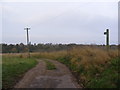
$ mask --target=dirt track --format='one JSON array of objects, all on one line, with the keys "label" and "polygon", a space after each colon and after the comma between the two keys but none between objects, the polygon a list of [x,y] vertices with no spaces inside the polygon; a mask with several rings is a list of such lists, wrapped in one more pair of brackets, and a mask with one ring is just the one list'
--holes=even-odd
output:
[{"label": "dirt track", "polygon": [[46,62],[45,64],[44,60],[39,60],[39,62],[37,66],[27,72],[20,82],[15,85],[15,88],[79,88],[81,87],[77,84],[76,80],[71,73],[68,68],[64,65],[58,62],[53,60],[49,60],[51,63],[52,61],[53,65],[54,63],[57,69],[53,70],[46,70]]}]

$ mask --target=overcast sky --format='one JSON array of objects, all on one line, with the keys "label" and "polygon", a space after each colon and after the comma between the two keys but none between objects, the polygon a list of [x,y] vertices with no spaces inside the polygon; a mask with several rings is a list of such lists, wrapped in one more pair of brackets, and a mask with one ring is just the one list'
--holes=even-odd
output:
[{"label": "overcast sky", "polygon": [[[69,43],[88,44],[105,44],[105,37],[103,33],[104,33],[105,29],[110,29],[110,43],[113,44],[117,44],[118,42],[118,4],[117,0],[109,0],[112,2],[105,1],[107,2],[88,2],[88,0],[85,1],[87,2],[28,2],[28,0],[25,1],[27,2],[15,2],[15,0],[11,0],[11,2],[6,2],[9,0],[4,0],[4,3],[2,3],[2,14],[0,8],[0,14],[2,17],[0,16],[0,19],[2,19],[2,23],[1,21],[0,24],[2,24],[2,43],[9,43],[7,44],[14,43],[21,43],[21,42],[26,44],[26,32],[24,29],[25,27],[29,27],[31,28],[29,32],[30,36],[30,39],[31,43]],[[34,0],[29,0],[32,1]]]}]

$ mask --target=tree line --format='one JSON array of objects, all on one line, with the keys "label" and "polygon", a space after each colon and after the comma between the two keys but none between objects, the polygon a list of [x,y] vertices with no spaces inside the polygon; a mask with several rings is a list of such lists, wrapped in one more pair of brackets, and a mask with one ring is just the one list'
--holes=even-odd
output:
[{"label": "tree line", "polygon": [[44,44],[31,44],[29,45],[28,46],[26,45],[22,43],[18,44],[8,44],[10,45],[6,44],[0,44],[1,47],[2,45],[2,53],[23,53],[28,51],[28,47],[29,46],[29,50],[31,52],[49,52],[53,51],[66,50],[72,46],[75,46],[77,44],[54,44],[50,43]]},{"label": "tree line", "polygon": [[[0,47],[2,47],[2,50],[0,50],[0,54],[1,52],[4,53],[23,53],[28,52],[28,46],[29,46],[29,51],[32,52],[47,52],[56,51],[67,50],[73,47],[79,47],[80,45],[80,47],[84,46],[99,47],[105,48],[105,45],[89,45],[77,44],[71,43],[73,44],[51,44],[53,43],[41,44],[42,43],[38,44],[30,44],[27,46],[28,45],[22,44],[24,43],[16,44],[8,44],[10,45],[6,44],[2,43],[4,44],[0,44]],[[111,45],[112,48],[116,48],[116,45]]]}]

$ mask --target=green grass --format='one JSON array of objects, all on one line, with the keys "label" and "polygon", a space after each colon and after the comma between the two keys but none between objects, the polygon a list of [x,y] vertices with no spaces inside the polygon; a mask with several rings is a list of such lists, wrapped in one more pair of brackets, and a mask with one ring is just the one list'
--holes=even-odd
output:
[{"label": "green grass", "polygon": [[112,60],[111,61],[108,65],[104,66],[104,71],[100,73],[101,74],[97,77],[91,78],[90,82],[88,83],[86,87],[93,88],[105,88],[103,87],[110,88],[118,88],[116,87],[120,86],[119,78],[118,73],[119,72],[118,69],[119,71],[118,67],[119,69],[118,65],[119,67],[118,62],[120,59],[120,58],[116,58]]},{"label": "green grass", "polygon": [[47,70],[52,70],[56,69],[55,65],[51,62],[47,60],[45,60],[46,64]]},{"label": "green grass", "polygon": [[2,87],[5,88],[13,88],[13,87],[24,74],[24,73],[33,67],[37,64],[37,61],[31,58],[30,59],[28,58],[23,58],[12,56],[3,56],[2,61]]}]

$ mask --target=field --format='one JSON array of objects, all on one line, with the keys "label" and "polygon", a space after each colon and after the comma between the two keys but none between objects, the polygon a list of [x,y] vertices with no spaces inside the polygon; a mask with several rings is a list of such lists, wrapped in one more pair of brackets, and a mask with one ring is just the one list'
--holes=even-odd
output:
[{"label": "field", "polygon": [[[79,84],[86,88],[117,88],[120,84],[118,81],[118,69],[119,67],[118,62],[120,59],[118,56],[118,50],[116,49],[110,49],[108,50],[100,48],[84,46],[85,47],[73,47],[72,49],[60,51],[49,52],[31,53],[31,59],[27,59],[24,53],[23,54],[19,54],[13,55],[14,54],[8,55],[3,55],[3,87],[12,87],[14,83],[10,83],[13,82],[18,82],[16,81],[17,79],[15,78],[20,78],[27,70],[35,66],[37,62],[36,63],[35,59],[42,58],[56,60],[60,62],[65,64],[71,71],[75,77],[76,77]],[[46,62],[49,66],[50,64],[50,69],[55,67],[48,62]]]},{"label": "field", "polygon": [[13,88],[13,87],[24,74],[24,73],[30,69],[30,68],[34,67],[37,63],[37,61],[36,60],[31,58],[32,59],[26,58],[21,58],[21,57],[17,55],[18,56],[14,55],[3,55],[2,60],[3,61],[2,64],[2,87],[5,88]]}]

